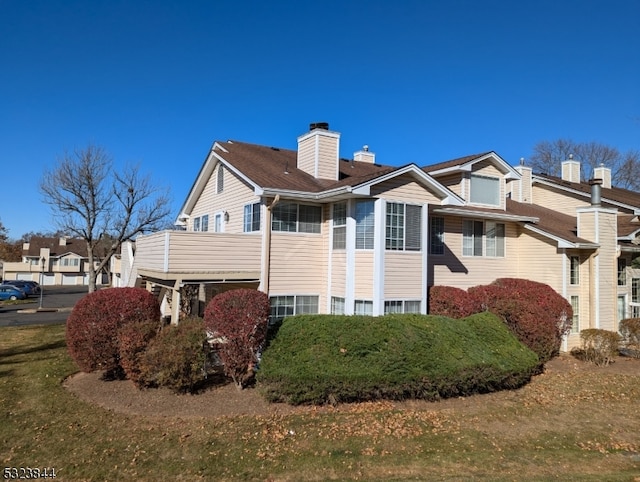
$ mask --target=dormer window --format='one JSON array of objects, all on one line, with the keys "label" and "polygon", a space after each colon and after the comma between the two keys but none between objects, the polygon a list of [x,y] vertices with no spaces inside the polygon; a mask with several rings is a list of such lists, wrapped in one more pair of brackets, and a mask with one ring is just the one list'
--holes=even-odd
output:
[{"label": "dormer window", "polygon": [[500,206],[500,182],[499,178],[472,174],[470,178],[470,203]]}]

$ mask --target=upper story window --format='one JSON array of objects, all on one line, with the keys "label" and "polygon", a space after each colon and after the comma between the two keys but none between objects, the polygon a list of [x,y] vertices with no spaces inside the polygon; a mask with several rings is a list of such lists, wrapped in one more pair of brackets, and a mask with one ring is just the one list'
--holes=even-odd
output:
[{"label": "upper story window", "polygon": [[244,206],[244,232],[254,232],[260,230],[260,218],[261,206],[259,202],[257,203],[249,204]]},{"label": "upper story window", "polygon": [[444,254],[444,217],[439,217],[434,216],[430,218],[430,254],[440,255]]},{"label": "upper story window", "polygon": [[217,187],[216,191],[218,194],[223,192],[224,188],[224,166],[220,163],[219,166],[217,174]]},{"label": "upper story window", "polygon": [[579,256],[570,256],[570,285],[578,285],[580,282],[580,260]]},{"label": "upper story window", "polygon": [[463,220],[463,256],[478,256],[505,257],[505,225],[502,223],[498,223],[491,221]]},{"label": "upper story window", "polygon": [[386,249],[391,250],[419,251],[421,248],[421,206],[401,203],[388,202],[386,210],[386,222],[385,243]]},{"label": "upper story window", "polygon": [[201,229],[201,221],[200,217],[196,217],[193,221],[193,230],[196,231],[200,231]]},{"label": "upper story window", "polygon": [[346,203],[337,203],[333,205],[332,221],[333,229],[333,249],[346,249],[346,229],[347,207]]},{"label": "upper story window", "polygon": [[273,208],[272,215],[272,231],[316,233],[321,233],[321,226],[322,212],[320,206],[316,206],[283,202],[278,204]]},{"label": "upper story window", "polygon": [[626,281],[626,259],[624,258],[618,258],[617,265],[617,272],[618,278],[617,285],[620,286],[624,286],[627,284]]},{"label": "upper story window", "polygon": [[209,220],[209,216],[207,215],[203,215],[201,218],[201,230],[205,232],[208,231],[209,227],[208,224]]},{"label": "upper story window", "polygon": [[356,202],[355,212],[356,224],[356,249],[373,249],[374,247],[375,224],[374,207],[374,200],[360,200]]},{"label": "upper story window", "polygon": [[499,178],[472,174],[470,178],[470,201],[473,203],[500,206],[500,182]]}]

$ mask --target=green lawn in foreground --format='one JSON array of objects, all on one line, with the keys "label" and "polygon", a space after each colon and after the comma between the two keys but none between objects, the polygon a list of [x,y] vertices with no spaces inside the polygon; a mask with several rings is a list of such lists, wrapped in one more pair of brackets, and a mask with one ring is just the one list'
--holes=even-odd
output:
[{"label": "green lawn in foreground", "polygon": [[54,467],[60,480],[292,480],[469,480],[559,480],[628,481],[640,476],[640,376],[606,375],[602,372],[544,374],[522,389],[494,396],[473,397],[451,409],[434,404],[429,410],[396,410],[388,403],[359,404],[334,412],[299,415],[208,419],[174,419],[126,416],[88,405],[67,392],[61,385],[64,378],[76,370],[65,349],[63,325],[43,327],[5,328],[0,329],[0,467]]}]

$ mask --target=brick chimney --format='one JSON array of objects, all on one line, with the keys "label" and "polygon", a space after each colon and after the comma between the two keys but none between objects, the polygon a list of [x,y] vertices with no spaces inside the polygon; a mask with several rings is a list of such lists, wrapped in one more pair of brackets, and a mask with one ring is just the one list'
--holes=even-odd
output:
[{"label": "brick chimney", "polygon": [[310,124],[310,131],[298,138],[297,165],[298,168],[317,178],[339,180],[339,146],[340,134],[337,132],[329,131],[329,123],[319,122]]}]

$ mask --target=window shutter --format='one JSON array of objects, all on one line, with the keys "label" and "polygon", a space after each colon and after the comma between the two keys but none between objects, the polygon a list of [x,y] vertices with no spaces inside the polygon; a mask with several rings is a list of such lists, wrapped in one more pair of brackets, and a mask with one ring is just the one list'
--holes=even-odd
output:
[{"label": "window shutter", "polygon": [[405,250],[418,251],[421,249],[421,212],[422,206],[407,204],[406,207]]}]

